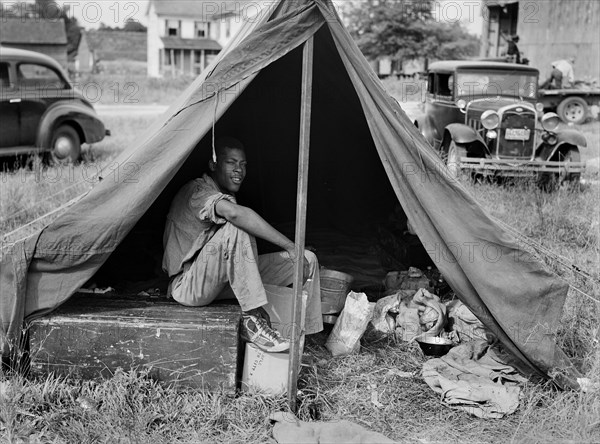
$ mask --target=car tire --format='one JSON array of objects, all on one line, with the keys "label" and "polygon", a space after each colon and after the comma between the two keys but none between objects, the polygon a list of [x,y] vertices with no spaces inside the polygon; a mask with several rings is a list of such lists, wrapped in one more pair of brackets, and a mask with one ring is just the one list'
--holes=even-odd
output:
[{"label": "car tire", "polygon": [[459,163],[461,157],[467,157],[467,152],[465,148],[457,145],[453,140],[449,146],[447,153],[446,159],[446,164],[450,173],[450,177],[455,179],[461,176],[462,170]]},{"label": "car tire", "polygon": [[[569,183],[576,186],[580,181],[580,173],[568,173],[565,169],[558,174],[558,184]],[[581,160],[579,150],[575,148],[571,148],[563,154],[559,154],[559,158],[558,160],[566,163],[573,162],[580,162]]]},{"label": "car tire", "polygon": [[[563,185],[573,187],[580,187],[580,173],[569,173],[565,170],[563,170],[559,173],[542,173],[538,178],[538,184],[540,188],[547,192],[553,192],[559,189]],[[575,148],[571,148],[564,153],[559,153],[559,157],[554,157],[552,160],[567,162],[580,162],[580,155],[579,150]]]},{"label": "car tire", "polygon": [[81,143],[79,135],[73,127],[68,125],[60,125],[54,132],[52,136],[51,143],[50,159],[52,163],[72,163],[76,162],[80,159],[81,151]]},{"label": "car tire", "polygon": [[588,106],[586,102],[583,98],[575,96],[576,97],[569,97],[563,100],[557,107],[557,115],[566,123],[581,124],[586,121],[588,114]]}]

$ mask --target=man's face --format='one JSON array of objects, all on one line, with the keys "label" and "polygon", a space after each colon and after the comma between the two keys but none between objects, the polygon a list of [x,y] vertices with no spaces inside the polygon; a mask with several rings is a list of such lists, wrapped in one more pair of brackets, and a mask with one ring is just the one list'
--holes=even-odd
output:
[{"label": "man's face", "polygon": [[240,188],[246,174],[246,157],[244,151],[234,148],[224,148],[218,156],[216,164],[212,164],[211,169],[213,173],[213,178],[222,192],[230,194],[235,194]]}]

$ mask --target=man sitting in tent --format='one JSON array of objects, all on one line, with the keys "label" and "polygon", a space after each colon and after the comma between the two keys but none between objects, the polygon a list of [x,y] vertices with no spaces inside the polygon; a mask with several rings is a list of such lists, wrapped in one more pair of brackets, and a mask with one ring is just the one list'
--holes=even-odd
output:
[{"label": "man sitting in tent", "polygon": [[[263,283],[281,286],[292,284],[295,256],[295,244],[268,223],[250,208],[237,204],[235,196],[246,176],[246,156],[242,142],[230,137],[217,139],[208,174],[187,183],[176,195],[169,210],[163,241],[164,245],[163,268],[170,277],[169,292],[176,301],[186,306],[206,306],[216,299],[225,299],[233,293],[242,308],[242,337],[265,351],[280,352],[287,350],[290,345],[277,331],[271,328],[269,317],[263,306],[268,302]],[[319,265],[316,257],[311,251],[305,251],[304,259],[305,288],[308,293],[306,321],[306,334],[322,331],[322,320],[320,298]],[[259,237],[280,247],[284,251],[258,256],[255,237]]]}]

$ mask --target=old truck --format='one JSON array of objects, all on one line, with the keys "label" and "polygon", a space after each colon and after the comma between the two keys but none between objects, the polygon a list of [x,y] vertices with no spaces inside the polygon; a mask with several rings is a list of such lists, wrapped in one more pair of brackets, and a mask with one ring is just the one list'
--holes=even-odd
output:
[{"label": "old truck", "polygon": [[554,111],[565,123],[581,124],[585,122],[590,115],[590,107],[595,106],[600,107],[600,89],[596,88],[582,87],[580,88],[538,90],[538,99],[543,105],[545,111]]},{"label": "old truck", "polygon": [[531,66],[491,61],[439,61],[431,64],[428,71],[427,90],[425,97],[425,115],[415,122],[427,140],[446,162],[450,172],[457,176],[463,171],[489,176],[537,176],[544,181],[550,180],[578,182],[586,164],[580,161],[580,150],[587,145],[585,137],[575,129],[562,127],[559,116],[555,113],[545,113],[538,96],[538,85],[539,71]]}]

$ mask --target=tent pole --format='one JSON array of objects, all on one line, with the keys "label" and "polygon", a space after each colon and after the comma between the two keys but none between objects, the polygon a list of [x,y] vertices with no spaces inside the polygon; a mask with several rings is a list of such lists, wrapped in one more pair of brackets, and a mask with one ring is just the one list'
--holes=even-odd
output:
[{"label": "tent pole", "polygon": [[299,154],[296,216],[295,243],[297,260],[295,265],[293,286],[294,292],[292,319],[292,334],[289,358],[288,391],[288,401],[290,410],[295,413],[297,409],[297,383],[300,360],[300,342],[303,332],[301,327],[302,305],[303,263],[305,239],[307,196],[309,159],[310,132],[312,97],[314,37],[311,36],[304,45],[303,52],[301,98]]}]

